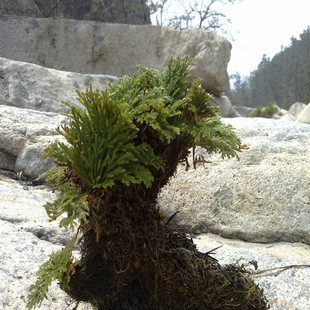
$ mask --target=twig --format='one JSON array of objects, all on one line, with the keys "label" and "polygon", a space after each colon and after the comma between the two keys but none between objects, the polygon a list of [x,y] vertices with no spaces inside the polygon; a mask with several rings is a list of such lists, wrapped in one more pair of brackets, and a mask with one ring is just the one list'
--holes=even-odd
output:
[{"label": "twig", "polygon": [[211,250],[207,252],[205,252],[205,254],[210,255],[211,254],[215,254],[214,251],[224,246],[222,245],[221,245],[217,247],[212,249],[213,250]]},{"label": "twig", "polygon": [[283,271],[288,269],[295,268],[305,268],[310,267],[310,265],[304,264],[300,264],[302,265],[290,265],[286,266],[278,267],[262,270],[256,271],[254,271],[250,274],[255,275],[257,275],[271,271],[279,270],[283,270]]},{"label": "twig", "polygon": [[170,222],[180,211],[177,211],[171,216],[170,217],[165,224],[166,227]]}]

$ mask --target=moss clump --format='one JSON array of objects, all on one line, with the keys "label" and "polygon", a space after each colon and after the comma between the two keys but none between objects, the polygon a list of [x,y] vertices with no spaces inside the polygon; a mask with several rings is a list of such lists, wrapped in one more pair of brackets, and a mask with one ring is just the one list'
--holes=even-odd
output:
[{"label": "moss clump", "polygon": [[278,111],[278,107],[277,109],[276,103],[271,101],[271,103],[270,101],[266,107],[257,106],[254,110],[253,109],[249,115],[249,117],[255,117],[272,118]]},{"label": "moss clump", "polygon": [[262,292],[242,268],[232,265],[223,267],[207,253],[200,253],[184,232],[169,226],[169,221],[156,206],[156,198],[161,188],[166,185],[175,172],[179,163],[186,160],[191,147],[200,145],[210,152],[220,152],[223,157],[237,157],[240,141],[231,128],[221,122],[216,108],[209,104],[210,96],[200,87],[200,79],[188,85],[188,68],[193,62],[187,59],[171,59],[164,71],[160,72],[141,67],[133,77],[124,77],[104,91],[88,89],[85,93],[79,93],[79,100],[85,109],[78,109],[69,103],[71,124],[58,130],[66,139],[67,143],[55,142],[48,149],[46,154],[54,158],[57,166],[48,174],[48,178],[60,192],[59,199],[45,207],[52,220],[64,213],[68,216],[60,222],[66,227],[74,227],[75,222],[81,235],[81,256],[78,261],[73,260],[69,246],[41,267],[37,283],[31,287],[28,299],[28,309],[38,305],[44,297],[46,284],[57,278],[63,290],[77,301],[89,302],[100,310],[143,309],[153,310],[186,309],[267,309],[267,304]]}]

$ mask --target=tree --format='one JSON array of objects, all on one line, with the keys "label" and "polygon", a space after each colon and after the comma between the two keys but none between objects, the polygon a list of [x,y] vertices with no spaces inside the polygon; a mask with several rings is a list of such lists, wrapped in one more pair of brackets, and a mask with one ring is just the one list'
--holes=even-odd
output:
[{"label": "tree", "polygon": [[307,71],[306,79],[305,84],[306,87],[305,92],[303,98],[303,102],[308,103],[306,104],[310,103],[310,68],[309,71]]},{"label": "tree", "polygon": [[[219,152],[224,157],[237,157],[237,152],[240,148],[240,141],[230,126],[222,123],[215,107],[209,104],[210,97],[200,85],[199,79],[188,85],[188,68],[194,61],[186,59],[171,59],[163,73],[141,67],[133,77],[123,77],[104,91],[88,89],[85,93],[79,93],[79,100],[85,109],[77,108],[69,103],[71,123],[58,129],[68,143],[56,142],[47,147],[47,155],[55,159],[56,165],[47,175],[49,180],[60,193],[59,198],[45,206],[48,214],[52,221],[64,213],[59,225],[69,228],[78,226],[77,233],[73,241],[61,251],[51,254],[50,259],[40,267],[36,284],[30,287],[28,310],[41,303],[51,282],[58,279],[61,288],[77,301],[89,302],[100,310],[118,310],[227,309],[260,310],[267,310],[267,304],[262,292],[241,266],[231,265],[223,267],[207,253],[200,253],[184,231],[173,229],[170,222],[156,205],[156,198],[160,190],[174,174],[179,163],[187,160],[190,146],[200,145],[210,152]],[[72,249],[77,241],[78,231],[81,235],[81,257],[77,260],[72,257]]]},{"label": "tree", "polygon": [[[149,1],[149,3],[153,9],[150,14],[156,14],[156,19],[160,21],[159,25],[167,25],[177,29],[200,28],[210,31],[218,32],[219,30],[223,31],[225,24],[231,22],[224,13],[218,11],[219,5],[233,4],[237,0],[207,0],[209,1],[201,0],[159,0],[157,1]],[[179,8],[179,13],[171,17],[166,16],[169,14],[164,9],[168,4]],[[165,15],[165,18],[162,16]]]},{"label": "tree", "polygon": [[122,23],[129,24],[150,24],[150,18],[149,9],[147,5],[147,0],[91,0],[92,4],[91,11],[92,20],[93,19],[99,20],[105,22]]},{"label": "tree", "polygon": [[41,17],[48,17],[52,16],[69,18],[87,20],[96,20],[105,22],[135,24],[150,24],[150,18],[149,9],[146,3],[148,1],[146,0],[85,0],[81,1],[71,0],[32,0],[34,4],[37,8]]},{"label": "tree", "polygon": [[309,85],[310,60],[309,56],[310,52],[310,29],[309,27],[301,34],[299,39],[292,37],[290,46],[284,48],[271,59],[264,55],[261,62],[256,70],[251,73],[249,81],[250,106],[264,106],[270,101],[275,101],[277,105],[284,109],[288,109],[293,103],[298,101],[307,103],[310,98],[309,93]]},{"label": "tree", "polygon": [[[156,14],[156,20],[156,24],[160,26],[163,26],[163,17],[165,12],[165,8],[166,4],[169,0],[159,0],[155,1],[153,0],[149,0],[148,3],[150,9],[150,13],[151,15]],[[159,13],[157,14],[155,13]]]},{"label": "tree", "polygon": [[248,106],[250,105],[249,100],[250,100],[249,87],[249,82],[248,77],[241,78],[240,74],[238,72],[229,77],[231,78],[230,79],[234,81],[233,87],[232,88],[227,94],[231,101],[232,105],[239,106]]}]

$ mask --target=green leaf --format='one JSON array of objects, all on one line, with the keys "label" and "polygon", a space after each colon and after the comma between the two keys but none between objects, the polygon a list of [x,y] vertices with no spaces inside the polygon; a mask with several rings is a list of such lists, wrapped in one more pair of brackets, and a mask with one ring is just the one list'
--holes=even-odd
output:
[{"label": "green leaf", "polygon": [[40,307],[43,301],[47,296],[48,289],[52,282],[52,281],[57,280],[62,284],[62,288],[69,288],[68,284],[69,276],[71,275],[67,275],[67,267],[71,260],[71,253],[72,247],[68,246],[58,252],[54,252],[49,255],[49,260],[42,264],[37,273],[37,279],[36,283],[30,286],[28,290],[27,303],[26,307],[30,310],[35,308]]},{"label": "green leaf", "polygon": [[79,223],[88,221],[87,220],[89,210],[86,198],[88,194],[80,193],[76,186],[72,183],[68,183],[60,186],[60,193],[57,199],[50,203],[44,205],[46,211],[51,221],[55,220],[65,213],[68,214],[66,218],[61,219],[59,226],[67,229],[71,228],[73,230]]}]

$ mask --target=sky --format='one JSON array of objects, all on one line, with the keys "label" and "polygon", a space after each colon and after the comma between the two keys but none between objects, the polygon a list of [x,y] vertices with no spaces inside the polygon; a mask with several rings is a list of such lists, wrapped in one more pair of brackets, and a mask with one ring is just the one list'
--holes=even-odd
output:
[{"label": "sky", "polygon": [[[239,72],[243,76],[249,76],[251,72],[257,68],[264,54],[271,58],[277,53],[281,51],[281,46],[285,47],[289,45],[292,37],[299,38],[299,35],[310,26],[310,0],[235,0],[235,4],[227,4],[222,6],[214,7],[218,11],[223,13],[231,20],[231,24],[227,24],[226,29],[231,35],[226,36],[232,44],[231,58],[228,67],[228,71],[229,75]],[[175,14],[176,5],[172,4],[168,9],[170,16]],[[174,2],[171,0],[167,3]],[[217,1],[218,4],[222,1]]]},{"label": "sky", "polygon": [[248,75],[257,68],[264,54],[271,58],[276,54],[281,51],[281,46],[285,47],[290,45],[290,41],[291,37],[299,38],[299,35],[310,26],[310,0],[296,0],[292,1],[286,0],[243,0],[224,8],[226,14],[231,20],[231,24],[227,26],[235,41],[230,40],[233,46],[231,53],[231,59],[228,66],[228,73],[232,74],[238,71],[242,75]]}]

